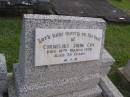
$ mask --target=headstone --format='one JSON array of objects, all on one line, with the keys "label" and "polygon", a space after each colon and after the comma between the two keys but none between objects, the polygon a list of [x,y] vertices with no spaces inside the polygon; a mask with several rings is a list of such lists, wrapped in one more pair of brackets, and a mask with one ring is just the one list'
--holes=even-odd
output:
[{"label": "headstone", "polygon": [[5,56],[2,54],[0,54],[0,95],[1,95],[5,92],[7,92],[7,72],[6,65]]},{"label": "headstone", "polygon": [[14,65],[14,73],[16,92],[16,97],[49,97],[47,96],[54,97],[88,97],[88,95],[93,96],[91,97],[96,97],[101,94],[102,90],[98,85],[100,81],[101,77],[106,76],[110,68],[114,61],[112,57],[109,54],[104,48],[104,37],[106,26],[105,20],[98,18],[78,17],[68,16],[46,15],[33,15],[29,14],[24,16],[23,21],[23,27],[21,35],[20,54],[20,59],[19,63]]},{"label": "headstone", "polygon": [[125,67],[119,68],[121,74],[126,78],[129,83],[130,83],[130,60],[129,58],[128,62]]}]

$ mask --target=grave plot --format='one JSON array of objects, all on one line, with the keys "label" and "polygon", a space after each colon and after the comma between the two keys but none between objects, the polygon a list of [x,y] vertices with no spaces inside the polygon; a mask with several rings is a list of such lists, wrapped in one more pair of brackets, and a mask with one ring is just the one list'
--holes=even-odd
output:
[{"label": "grave plot", "polygon": [[126,15],[128,14],[119,9],[115,7],[114,7],[107,2],[107,0],[51,0],[51,2],[53,5],[58,15],[76,16],[93,17],[98,17],[103,18],[108,21],[115,22],[125,22],[130,23],[130,16]]},{"label": "grave plot", "polygon": [[107,76],[108,73],[111,68],[111,66],[114,62],[114,60],[110,54],[105,50],[104,45],[105,31],[106,27],[106,23],[103,19],[99,18],[81,17],[66,16],[50,15],[40,15],[28,14],[24,15],[23,22],[23,27],[21,35],[20,50],[20,54],[19,63],[14,64],[14,77],[10,77],[8,81],[8,89],[9,97],[102,97],[100,96],[107,97],[123,97],[121,93],[118,90],[112,83]]}]

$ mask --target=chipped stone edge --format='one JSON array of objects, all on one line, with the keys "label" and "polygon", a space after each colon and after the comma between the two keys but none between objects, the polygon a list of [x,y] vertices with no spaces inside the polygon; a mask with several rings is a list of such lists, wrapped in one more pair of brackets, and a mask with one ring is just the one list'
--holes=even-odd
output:
[{"label": "chipped stone edge", "polygon": [[111,81],[106,75],[105,77],[101,78],[101,80],[99,84],[102,90],[103,90],[102,95],[105,97],[124,97],[120,92]]},{"label": "chipped stone edge", "polygon": [[125,71],[125,67],[121,67],[119,68],[118,69],[119,72],[123,77],[124,78],[128,81],[129,84],[130,82],[130,77],[129,73]]},{"label": "chipped stone edge", "polygon": [[53,15],[46,15],[32,14],[24,14],[23,18],[26,19],[52,19],[65,20],[78,20],[82,21],[80,20],[85,21],[91,21],[102,22],[106,23],[104,19],[100,18],[97,18],[85,17],[71,16],[67,16]]},{"label": "chipped stone edge", "polygon": [[110,63],[107,65],[111,65],[109,66],[113,65],[114,61],[115,63],[115,60],[106,49],[103,49],[102,62],[102,63],[107,64],[105,63]]}]

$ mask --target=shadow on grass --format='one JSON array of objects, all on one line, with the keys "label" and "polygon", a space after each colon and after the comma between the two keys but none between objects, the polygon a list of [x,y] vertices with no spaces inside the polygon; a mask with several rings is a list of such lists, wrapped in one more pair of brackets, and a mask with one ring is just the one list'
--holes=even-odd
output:
[{"label": "shadow on grass", "polygon": [[123,95],[125,96],[123,97],[130,97],[130,83],[121,75],[120,74],[117,69],[116,70],[112,70],[109,74],[109,76],[112,81]]}]

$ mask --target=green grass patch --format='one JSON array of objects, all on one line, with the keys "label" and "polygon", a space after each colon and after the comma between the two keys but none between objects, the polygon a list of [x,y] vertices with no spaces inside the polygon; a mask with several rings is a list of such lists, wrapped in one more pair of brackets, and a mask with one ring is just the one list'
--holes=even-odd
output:
[{"label": "green grass patch", "polygon": [[112,69],[109,75],[109,76],[114,83],[119,89],[122,92],[125,97],[130,97],[130,86],[129,86],[125,83],[123,83],[123,79],[119,76],[118,69],[120,67],[125,66],[125,65],[128,61],[129,58],[130,60],[130,25],[126,24],[108,24],[106,33],[105,48],[109,51],[116,61],[115,63],[112,67]]},{"label": "green grass patch", "polygon": [[130,10],[130,0],[108,0],[110,3],[116,7],[123,9]]},{"label": "green grass patch", "polygon": [[0,18],[0,53],[4,53],[6,57],[7,61],[7,65],[9,73],[11,70],[12,72],[12,64],[18,62],[18,58],[19,46],[19,35],[21,27],[20,24],[20,20],[16,18]]},{"label": "green grass patch", "polygon": [[105,46],[110,52],[116,60],[116,64],[118,68],[119,67],[125,64],[126,64],[126,63],[130,57],[130,25],[128,24],[129,25],[125,24],[108,24],[106,34]]}]

